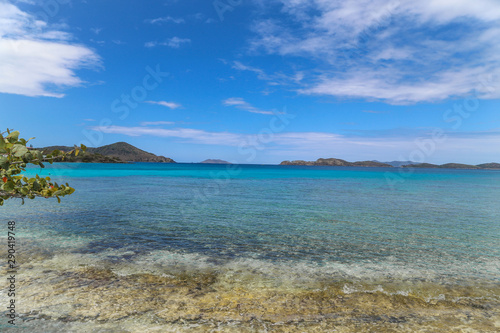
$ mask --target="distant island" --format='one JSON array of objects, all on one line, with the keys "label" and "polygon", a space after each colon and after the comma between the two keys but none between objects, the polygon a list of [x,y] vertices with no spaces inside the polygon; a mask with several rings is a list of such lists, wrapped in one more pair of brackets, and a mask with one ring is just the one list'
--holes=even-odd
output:
[{"label": "distant island", "polygon": [[[500,163],[487,163],[476,165],[471,165],[456,163],[449,163],[441,165],[426,163],[416,163],[409,161],[396,161],[388,162],[370,161],[348,162],[342,159],[330,158],[319,158],[318,160],[314,161],[294,160],[296,161],[284,161],[279,164],[282,165],[316,166],[333,166],[356,167],[389,167],[418,168],[432,168],[465,169],[500,169]],[[406,163],[413,163],[411,164],[404,164]]]},{"label": "distant island", "polygon": [[200,162],[203,164],[230,164],[232,163],[223,160],[217,159],[207,159],[207,160]]},{"label": "distant island", "polygon": [[[65,159],[64,162],[74,162],[97,163],[116,163],[139,162],[176,163],[173,159],[162,156],[158,156],[154,154],[147,152],[125,142],[118,142],[113,144],[103,146],[95,148],[87,148],[86,152],[82,152],[77,156],[71,156]],[[50,147],[36,148],[46,154],[55,150],[66,151],[71,151],[74,147],[60,146],[48,146]]]},{"label": "distant island", "polygon": [[392,165],[376,161],[368,161],[348,162],[344,160],[340,159],[332,158],[320,158],[315,161],[305,161],[301,160],[289,161],[284,161],[279,164],[282,165],[291,165],[314,166],[347,166],[351,167],[355,166],[360,167],[388,167],[392,168]]},{"label": "distant island", "polygon": [[439,165],[427,163],[404,165],[401,167],[408,168],[437,168],[460,169],[500,169],[500,163],[496,163],[492,162],[493,163],[487,163],[476,165],[471,165],[456,163],[450,163]]}]

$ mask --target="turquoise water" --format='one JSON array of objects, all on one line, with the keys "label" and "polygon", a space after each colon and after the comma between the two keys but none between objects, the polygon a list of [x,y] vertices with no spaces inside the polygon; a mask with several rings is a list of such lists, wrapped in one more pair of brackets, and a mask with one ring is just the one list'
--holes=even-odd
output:
[{"label": "turquoise water", "polygon": [[[213,295],[221,295],[237,282],[251,294],[259,295],[265,290],[289,297],[305,290],[340,289],[332,297],[363,294],[400,295],[416,297],[430,304],[439,301],[460,302],[465,298],[480,302],[485,312],[477,323],[483,330],[495,327],[495,320],[485,323],[482,319],[495,317],[500,278],[500,171],[484,170],[453,170],[419,169],[395,184],[390,181],[399,169],[244,165],[238,166],[187,164],[61,164],[46,167],[41,173],[61,182],[68,182],[78,190],[59,204],[54,200],[36,199],[21,206],[19,201],[11,200],[0,210],[1,221],[15,220],[26,265],[24,282],[39,313],[48,313],[57,323],[58,314],[46,302],[34,296],[41,283],[34,278],[45,270],[56,274],[44,283],[54,284],[63,273],[84,267],[105,270],[116,276],[135,276],[142,273],[163,276],[214,274]],[[70,305],[64,312],[87,325],[90,319],[81,319]],[[131,333],[135,326],[122,322],[120,327],[128,326]],[[25,325],[42,325],[35,319]],[[129,312],[122,320],[134,318]],[[331,319],[314,317],[320,322]],[[111,323],[106,316],[101,322]],[[65,303],[74,303],[69,297]]]}]

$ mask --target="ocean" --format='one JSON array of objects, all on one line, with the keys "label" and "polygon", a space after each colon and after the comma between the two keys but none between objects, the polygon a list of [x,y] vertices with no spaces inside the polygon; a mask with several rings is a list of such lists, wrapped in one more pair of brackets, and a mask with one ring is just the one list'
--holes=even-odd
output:
[{"label": "ocean", "polygon": [[9,200],[0,209],[2,276],[7,276],[7,243],[8,221],[15,221],[16,253],[16,327],[8,323],[8,286],[5,279],[0,294],[0,332],[63,332],[472,332],[495,332],[500,330],[500,170],[477,170],[321,167],[254,165],[164,164],[149,163],[118,164],[58,163],[44,169],[30,168],[27,173],[49,176],[60,183],[68,183],[77,190],[59,204],[54,199]]}]

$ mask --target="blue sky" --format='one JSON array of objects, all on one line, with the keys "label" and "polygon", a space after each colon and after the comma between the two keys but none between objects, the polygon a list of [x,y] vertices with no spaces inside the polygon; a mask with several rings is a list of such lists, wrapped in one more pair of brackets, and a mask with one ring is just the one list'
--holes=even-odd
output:
[{"label": "blue sky", "polygon": [[350,1],[302,0],[131,1],[97,0],[0,1],[0,111],[2,127],[20,130],[25,137],[35,137],[34,146],[85,144],[95,147],[123,140],[145,150],[183,162],[198,162],[208,158],[218,158],[241,163],[277,163],[286,160],[334,157],[349,160],[410,160],[433,163],[459,162],[475,164],[500,160],[500,2],[493,0]]}]

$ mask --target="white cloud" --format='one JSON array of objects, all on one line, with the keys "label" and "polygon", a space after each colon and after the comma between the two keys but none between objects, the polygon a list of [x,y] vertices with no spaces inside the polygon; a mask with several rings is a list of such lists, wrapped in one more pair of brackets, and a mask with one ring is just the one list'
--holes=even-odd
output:
[{"label": "white cloud", "polygon": [[169,16],[165,17],[161,17],[153,19],[150,19],[146,20],[147,23],[154,24],[168,23],[171,22],[176,24],[185,23],[185,20],[182,18],[176,18]]},{"label": "white cloud", "polygon": [[280,85],[278,84],[286,85],[292,83],[298,84],[304,77],[304,73],[300,71],[295,72],[293,75],[288,75],[278,72],[276,72],[271,75],[268,74],[262,69],[246,65],[238,61],[234,61],[231,68],[241,71],[249,71],[257,74],[258,79],[262,80],[267,81],[269,85]]},{"label": "white cloud", "polygon": [[253,113],[269,115],[273,115],[278,113],[279,112],[268,111],[264,111],[257,108],[256,108],[247,102],[242,98],[229,98],[225,100],[224,99],[223,104],[226,106],[233,106],[246,111]]},{"label": "white cloud", "polygon": [[381,100],[393,104],[403,104],[416,103],[424,101],[438,101],[444,98],[466,96],[475,92],[477,97],[493,97],[490,85],[484,85],[481,81],[487,73],[480,69],[464,69],[460,71],[443,71],[428,77],[428,81],[418,80],[406,80],[390,70],[372,70],[366,68],[353,70],[346,75],[326,76],[310,88],[300,90],[300,92],[307,94],[332,95],[340,97],[353,98],[361,98],[371,100]]},{"label": "white cloud", "polygon": [[177,103],[164,101],[145,101],[145,103],[154,104],[163,106],[167,107],[171,109],[174,109],[182,107],[183,106]]},{"label": "white cloud", "polygon": [[[305,57],[313,61],[299,91],[305,94],[331,95],[343,98],[357,98],[382,101],[397,104],[438,101],[453,97],[470,95],[474,92],[481,98],[500,98],[500,48],[499,44],[500,2],[495,0],[453,0],[396,0],[392,1],[376,0],[343,1],[339,0],[281,0],[282,10],[287,19],[282,21],[274,16],[270,18],[263,17],[256,22],[253,28],[257,36],[250,44],[252,52],[263,51],[270,54]],[[490,87],[478,89],[479,82],[487,75],[492,75]],[[253,70],[261,80],[268,80],[264,73],[253,68],[236,65],[242,70]]]},{"label": "white cloud", "polygon": [[191,41],[190,39],[186,38],[173,37],[168,40],[167,39],[166,45],[173,48],[179,48],[183,44],[190,43]]},{"label": "white cloud", "polygon": [[164,42],[151,41],[145,43],[145,47],[152,48],[152,47],[161,46],[167,46],[173,48],[180,48],[183,44],[187,44],[191,43],[191,39],[186,38],[173,37]]},{"label": "white cloud", "polygon": [[402,5],[403,9],[410,11],[421,17],[421,19],[426,21],[449,22],[462,17],[471,17],[486,22],[496,21],[500,19],[500,5],[498,1],[494,0],[477,0],[473,1],[465,0],[423,0],[419,1],[405,1]]},{"label": "white cloud", "polygon": [[270,80],[270,77],[261,69],[245,65],[238,61],[234,61],[232,67],[234,69],[242,71],[250,71],[256,73],[258,78],[264,80]]},{"label": "white cloud", "polygon": [[22,11],[11,3],[0,2],[0,74],[0,92],[30,96],[41,96],[60,97],[64,96],[59,90],[65,88],[79,86],[84,82],[76,75],[75,70],[84,67],[96,66],[99,62],[99,58],[95,52],[85,46],[70,43],[72,36],[64,31],[50,30],[45,22],[39,21],[29,14]]}]

